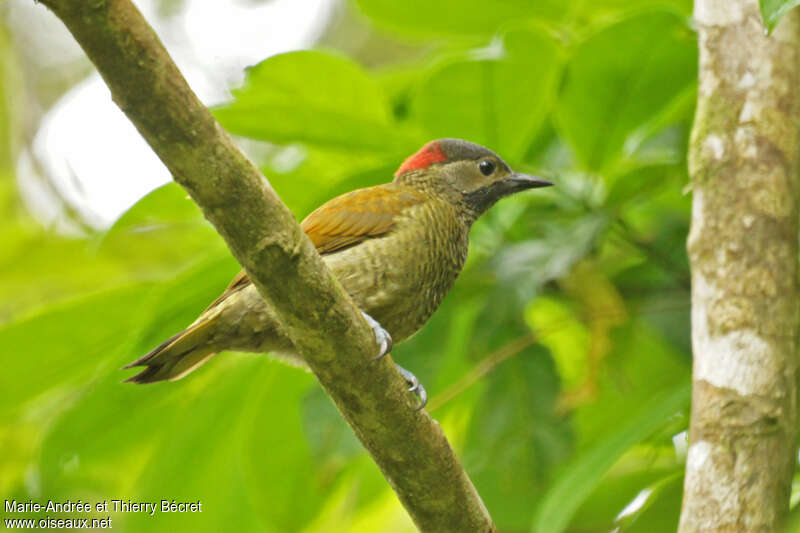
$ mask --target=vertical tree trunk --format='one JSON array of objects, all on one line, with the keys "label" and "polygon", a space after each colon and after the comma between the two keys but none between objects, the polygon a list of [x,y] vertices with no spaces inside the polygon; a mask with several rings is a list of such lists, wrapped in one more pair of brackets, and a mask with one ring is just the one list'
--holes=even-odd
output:
[{"label": "vertical tree trunk", "polygon": [[690,172],[693,190],[693,211],[688,246],[692,275],[692,335],[694,358],[692,415],[683,504],[680,532],[764,532],[777,531],[788,510],[797,427],[796,387],[798,308],[798,125],[800,121],[800,21],[797,10],[789,13],[771,36],[765,36],[756,0],[696,0],[694,12],[699,34],[700,67],[698,105],[690,143]]}]

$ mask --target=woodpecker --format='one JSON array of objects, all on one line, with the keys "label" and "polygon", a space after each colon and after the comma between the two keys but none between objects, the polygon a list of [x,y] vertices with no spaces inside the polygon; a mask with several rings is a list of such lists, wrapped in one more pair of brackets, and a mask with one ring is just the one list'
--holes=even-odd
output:
[{"label": "woodpecker", "polygon": [[[554,185],[547,180],[513,171],[497,154],[482,146],[462,140],[449,138],[429,142],[402,163],[391,182],[346,193],[327,202],[310,214],[301,225],[328,267],[357,304],[375,333],[380,357],[391,349],[392,342],[401,342],[416,333],[435,311],[458,277],[467,257],[469,230],[474,221],[500,199],[523,190]],[[305,366],[290,340],[282,334],[275,313],[259,294],[245,272],[241,271],[222,294],[190,325],[126,367],[145,366],[144,370],[125,381],[144,383],[181,379],[222,350],[270,353],[294,365]],[[406,379],[425,403],[425,392],[411,372],[398,367]]]}]

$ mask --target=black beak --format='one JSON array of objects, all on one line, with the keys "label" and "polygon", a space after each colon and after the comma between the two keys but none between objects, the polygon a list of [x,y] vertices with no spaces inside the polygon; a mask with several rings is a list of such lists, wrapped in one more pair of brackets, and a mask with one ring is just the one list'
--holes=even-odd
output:
[{"label": "black beak", "polygon": [[527,189],[554,186],[553,182],[535,176],[519,173],[514,173],[505,180],[511,187],[511,192],[515,192]]},{"label": "black beak", "polygon": [[520,173],[514,173],[504,179],[499,180],[494,182],[490,185],[466,194],[465,199],[470,206],[479,214],[485,211],[501,198],[508,196],[527,189],[545,187],[554,185],[552,182],[533,176]]}]

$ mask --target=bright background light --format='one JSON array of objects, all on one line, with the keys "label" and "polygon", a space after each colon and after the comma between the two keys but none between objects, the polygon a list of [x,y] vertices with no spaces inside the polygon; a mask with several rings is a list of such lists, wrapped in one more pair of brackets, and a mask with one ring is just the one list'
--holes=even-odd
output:
[{"label": "bright background light", "polygon": [[[60,214],[52,195],[41,186],[43,172],[62,197],[82,213],[88,224],[105,228],[142,196],[170,179],[169,173],[124,115],[111,100],[110,92],[98,75],[93,73],[65,93],[45,115],[33,140],[31,151],[23,151],[18,164],[20,191],[29,207],[42,219],[58,227]],[[185,2],[183,12],[174,16],[159,14],[153,0],[140,0],[135,3],[151,23],[194,90],[205,104],[211,105],[226,101],[230,88],[242,83],[245,68],[275,54],[311,46],[324,27],[332,9],[332,0],[274,0],[267,2]],[[35,50],[58,44],[47,53],[35,55],[48,58],[43,68],[52,69],[80,60],[80,52],[52,14],[46,9],[27,0],[10,0],[6,7],[13,27],[20,28],[14,38]]]}]

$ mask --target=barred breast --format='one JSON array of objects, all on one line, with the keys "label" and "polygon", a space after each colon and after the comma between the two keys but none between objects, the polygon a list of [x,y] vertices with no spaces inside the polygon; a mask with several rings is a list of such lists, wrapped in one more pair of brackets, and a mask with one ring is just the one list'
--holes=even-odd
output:
[{"label": "barred breast", "polygon": [[450,205],[436,202],[427,202],[413,207],[397,218],[394,227],[387,235],[366,241],[356,246],[323,257],[328,266],[359,307],[379,322],[392,336],[397,343],[413,335],[430,318],[459,275],[467,256],[469,227],[454,214]]},{"label": "barred breast", "polygon": [[[418,331],[436,310],[460,273],[467,256],[469,225],[449,212],[452,206],[431,202],[412,207],[397,219],[391,231],[379,237],[364,241],[355,246],[322,256],[324,261],[359,307],[379,322],[391,335],[395,343],[406,339]],[[291,342],[282,332],[275,313],[261,297],[254,285],[249,285],[214,306],[203,318],[210,319],[209,314],[220,315],[214,341],[222,349],[258,352],[271,352],[295,364],[302,364]]]}]

